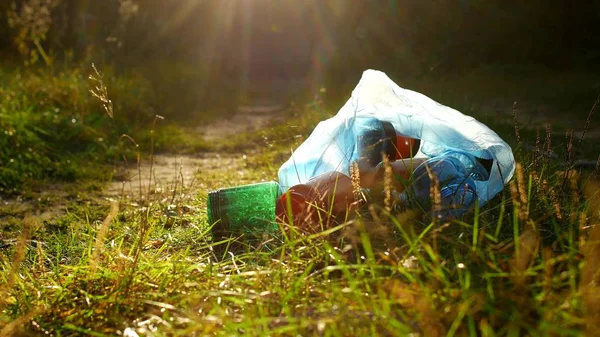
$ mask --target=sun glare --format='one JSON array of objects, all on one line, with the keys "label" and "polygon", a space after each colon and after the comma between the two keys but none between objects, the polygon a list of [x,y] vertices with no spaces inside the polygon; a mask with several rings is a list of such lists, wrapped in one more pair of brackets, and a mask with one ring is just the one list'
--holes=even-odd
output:
[{"label": "sun glare", "polygon": [[218,53],[219,48],[232,55],[225,55],[220,57],[233,60],[241,69],[240,87],[244,88],[248,86],[248,82],[277,78],[301,78],[309,82],[311,87],[316,90],[321,86],[323,69],[329,61],[335,49],[333,33],[336,21],[343,19],[344,1],[339,0],[319,1],[279,1],[257,0],[231,0],[215,2],[215,14],[210,28],[206,33],[210,35],[207,46],[211,54]]}]

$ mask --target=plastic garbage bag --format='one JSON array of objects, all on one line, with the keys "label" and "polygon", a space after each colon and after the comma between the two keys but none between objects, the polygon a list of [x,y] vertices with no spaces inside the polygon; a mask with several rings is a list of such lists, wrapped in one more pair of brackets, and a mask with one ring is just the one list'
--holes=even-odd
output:
[{"label": "plastic garbage bag", "polygon": [[300,145],[280,168],[278,175],[282,193],[294,185],[305,183],[311,178],[326,172],[336,171],[349,175],[350,165],[357,152],[356,136],[357,126],[366,124],[356,122],[362,118],[373,117],[392,124],[397,133],[421,140],[419,152],[414,157],[419,158],[435,157],[447,151],[458,151],[492,162],[488,180],[474,180],[475,190],[481,206],[500,192],[513,175],[515,167],[514,157],[510,146],[505,142],[492,130],[472,117],[439,103],[420,93],[399,87],[383,71],[367,70],[354,90],[351,97],[335,116],[319,123],[307,140]]}]

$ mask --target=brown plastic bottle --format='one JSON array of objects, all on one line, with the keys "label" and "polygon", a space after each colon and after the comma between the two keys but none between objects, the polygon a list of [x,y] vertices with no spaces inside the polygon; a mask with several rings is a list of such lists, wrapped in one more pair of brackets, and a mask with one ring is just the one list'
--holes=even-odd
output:
[{"label": "brown plastic bottle", "polygon": [[322,174],[311,179],[304,184],[295,185],[280,197],[276,205],[276,215],[279,220],[293,225],[298,228],[312,230],[323,229],[329,226],[332,221],[343,221],[357,206],[350,177],[342,173],[334,171]]},{"label": "brown plastic bottle", "polygon": [[[307,229],[312,232],[330,227],[333,222],[342,222],[353,216],[354,211],[365,201],[355,199],[355,193],[351,178],[342,173],[334,171],[322,174],[313,178],[306,183],[293,186],[278,199],[276,206],[276,215],[279,220],[302,229]],[[394,161],[390,163],[394,177],[394,188],[400,192],[405,189],[403,183],[408,180],[414,168],[425,160],[409,158]],[[383,167],[379,166],[372,171],[360,173],[360,188],[368,188],[374,191],[383,191],[384,187],[383,177],[384,173]]]}]

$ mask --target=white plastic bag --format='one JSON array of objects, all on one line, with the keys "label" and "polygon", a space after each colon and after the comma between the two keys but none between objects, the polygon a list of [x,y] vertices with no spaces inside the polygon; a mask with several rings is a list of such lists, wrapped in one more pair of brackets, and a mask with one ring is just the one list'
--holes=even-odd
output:
[{"label": "white plastic bag", "polygon": [[447,150],[456,150],[469,153],[478,158],[493,160],[489,181],[476,181],[476,190],[481,205],[500,192],[514,174],[515,162],[511,147],[492,130],[472,117],[439,103],[422,94],[398,87],[385,73],[374,70],[366,70],[351,97],[336,115],[319,123],[308,139],[294,151],[290,159],[282,165],[278,174],[282,192],[294,185],[304,183],[316,175],[335,170],[348,175],[351,157],[355,149],[355,139],[352,135],[352,122],[355,117],[370,116],[392,123],[397,132],[409,137],[421,139],[421,148],[416,157],[434,157]]}]

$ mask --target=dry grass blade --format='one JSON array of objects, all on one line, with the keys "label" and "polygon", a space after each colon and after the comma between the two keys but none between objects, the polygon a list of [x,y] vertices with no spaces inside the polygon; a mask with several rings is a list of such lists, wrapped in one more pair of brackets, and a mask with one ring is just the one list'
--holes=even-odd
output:
[{"label": "dry grass blade", "polygon": [[576,147],[575,153],[577,154],[583,141],[592,119],[592,117],[600,103],[600,94],[599,94],[590,110],[588,115],[580,138],[577,144],[577,149]]},{"label": "dry grass blade", "polygon": [[[143,187],[142,183],[141,160],[140,145],[130,136],[126,134],[122,134],[119,139],[121,142],[124,138],[125,139],[129,140],[135,146],[136,150],[136,156],[137,172],[139,188],[139,198],[140,202],[143,201]],[[127,159],[125,155],[123,155],[123,159],[124,159],[126,165],[128,165],[127,163]]]},{"label": "dry grass blade", "polygon": [[23,222],[24,222],[23,230],[21,234],[20,238],[15,249],[15,253],[11,267],[11,269],[7,279],[7,285],[6,285],[8,289],[13,288],[16,276],[24,259],[27,248],[27,242],[31,234],[31,230],[34,226],[36,220],[32,217],[26,217]]},{"label": "dry grass blade", "polygon": [[518,194],[520,202],[521,207],[519,210],[519,215],[522,220],[526,220],[529,216],[527,208],[528,202],[528,197],[527,199],[528,192],[526,187],[527,185],[525,180],[525,176],[523,168],[521,163],[517,163],[516,168],[518,188]]},{"label": "dry grass blade", "polygon": [[532,164],[534,173],[535,172],[537,172],[539,163],[538,162],[541,154],[543,150],[541,147],[540,142],[540,130],[538,126],[536,129],[536,140],[533,157]]},{"label": "dry grass blade", "polygon": [[350,166],[350,175],[353,192],[354,199],[357,201],[361,200],[362,196],[360,182],[360,173],[357,162],[352,162]]},{"label": "dry grass blade", "polygon": [[572,167],[574,160],[575,157],[573,153],[573,141],[574,129],[573,131],[572,129],[567,131],[565,136],[566,138],[567,145],[566,146],[566,156],[565,161],[566,169],[564,172],[564,177],[560,189],[562,193],[565,184],[568,178],[569,168]]},{"label": "dry grass blade", "polygon": [[545,165],[548,165],[552,154],[552,139],[551,141],[552,131],[550,123],[546,124],[546,135],[545,146],[544,146],[546,151],[545,158]]},{"label": "dry grass blade", "polygon": [[154,173],[154,162],[155,132],[156,122],[159,120],[164,120],[164,117],[159,115],[155,115],[150,132],[150,165],[148,182],[147,199],[150,199],[150,192],[152,184],[152,177]]},{"label": "dry grass blade", "polygon": [[102,74],[98,70],[92,62],[92,68],[95,74],[89,75],[89,79],[95,82],[96,84],[90,91],[93,97],[97,98],[102,104],[105,111],[110,118],[113,118],[113,105],[111,101],[108,96],[108,89],[104,83]]},{"label": "dry grass blade", "polygon": [[[432,172],[429,167],[426,167],[429,178],[431,182],[430,185],[430,194],[432,214],[439,214],[442,210],[442,205],[441,194],[440,183],[437,175]],[[435,216],[434,219],[438,219]]]},{"label": "dry grass blade", "polygon": [[393,173],[389,158],[385,155],[383,155],[384,180],[384,205],[385,209],[388,213],[391,212],[392,201],[391,192],[392,187]]},{"label": "dry grass blade", "polygon": [[519,197],[519,193],[517,185],[514,181],[511,181],[509,185],[509,189],[511,194],[511,198],[517,209],[520,210],[521,208],[521,202]]},{"label": "dry grass blade", "polygon": [[119,203],[115,201],[111,203],[110,210],[108,214],[105,218],[97,234],[92,255],[90,259],[91,272],[90,275],[93,275],[97,269],[98,261],[103,250],[104,241],[108,232],[109,227],[113,220],[117,216],[119,209]]},{"label": "dry grass blade", "polygon": [[567,174],[569,181],[569,186],[571,190],[571,203],[572,203],[570,215],[571,223],[574,224],[578,223],[579,211],[578,213],[579,205],[579,190],[578,183],[579,175],[577,171],[573,170],[568,170]]},{"label": "dry grass blade", "polygon": [[521,143],[519,130],[517,120],[517,103],[516,100],[513,104],[512,112],[513,116],[513,121],[515,129],[515,133],[517,141],[519,144]]}]

